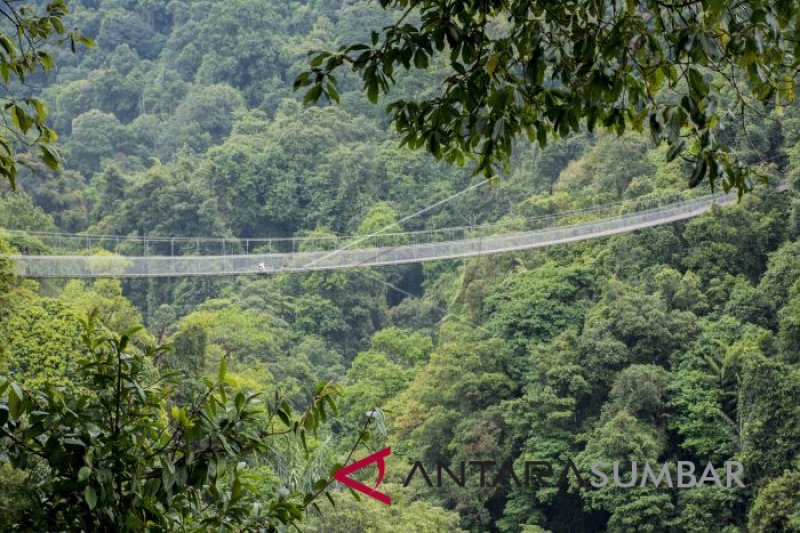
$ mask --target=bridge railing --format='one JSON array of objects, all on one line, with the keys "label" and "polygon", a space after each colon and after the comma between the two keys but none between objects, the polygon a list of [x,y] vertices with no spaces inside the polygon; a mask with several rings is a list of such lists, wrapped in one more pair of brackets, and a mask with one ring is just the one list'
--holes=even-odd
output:
[{"label": "bridge railing", "polygon": [[[685,200],[654,208],[635,211],[607,218],[572,224],[492,234],[487,226],[455,228],[450,232],[438,232],[435,237],[446,239],[420,241],[421,233],[392,234],[336,240],[334,246],[327,242],[324,250],[304,249],[308,242],[303,242],[304,251],[281,251],[287,240],[220,239],[213,241],[223,252],[212,255],[197,254],[197,247],[208,244],[211,240],[170,239],[160,238],[140,242],[144,255],[121,256],[108,252],[104,255],[15,256],[20,275],[37,278],[157,277],[233,275],[346,268],[401,264],[484,255],[541,247],[616,234],[692,217],[705,211],[715,203],[726,203],[734,200],[735,196],[716,194]],[[98,250],[107,239],[98,239],[94,249],[90,238],[86,249]],[[131,244],[123,240],[114,243],[114,249]],[[260,244],[254,249],[249,248],[254,240]],[[196,246],[194,255],[189,253],[192,243]],[[288,244],[297,248],[298,242]]]},{"label": "bridge railing", "polygon": [[79,234],[52,232],[11,231],[0,229],[0,233],[14,239],[33,239],[36,244],[33,249],[46,250],[49,255],[96,255],[103,250],[124,256],[148,257],[256,255],[271,254],[292,254],[302,252],[320,252],[346,248],[382,248],[410,244],[438,243],[462,240],[472,237],[536,230],[575,224],[589,220],[613,217],[630,210],[637,211],[654,207],[664,198],[645,200],[651,204],[642,204],[642,200],[637,200],[528,217],[509,217],[497,223],[413,231],[399,233],[387,232],[378,235],[362,236],[315,235],[299,237],[248,238],[220,237],[215,238],[186,236],[176,237],[128,235]]}]

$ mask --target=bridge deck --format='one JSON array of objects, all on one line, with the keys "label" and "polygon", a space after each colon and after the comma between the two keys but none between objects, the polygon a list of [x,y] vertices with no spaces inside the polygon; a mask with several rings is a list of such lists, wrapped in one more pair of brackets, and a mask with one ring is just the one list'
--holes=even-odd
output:
[{"label": "bridge deck", "polygon": [[696,198],[623,215],[574,225],[495,235],[479,236],[441,242],[429,242],[380,247],[307,252],[227,255],[130,256],[110,255],[63,255],[59,256],[27,255],[12,256],[19,275],[31,278],[118,278],[248,275],[275,273],[395,265],[494,254],[549,246],[619,234],[690,218],[704,213],[714,204],[727,204],[735,201],[736,195],[710,194]]}]

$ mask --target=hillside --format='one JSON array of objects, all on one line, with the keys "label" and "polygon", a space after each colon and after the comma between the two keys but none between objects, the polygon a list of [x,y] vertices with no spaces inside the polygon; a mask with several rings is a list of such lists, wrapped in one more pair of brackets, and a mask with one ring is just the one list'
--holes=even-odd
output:
[{"label": "hillside", "polygon": [[[748,111],[728,140],[746,162],[789,190],[781,194],[760,183],[735,206],[719,208],[691,220],[597,240],[494,256],[380,268],[242,277],[38,282],[0,275],[0,372],[32,388],[46,383],[81,388],[79,361],[85,355],[80,318],[95,308],[102,331],[121,335],[137,326],[130,343],[142,355],[148,345],[170,343],[175,351],[149,360],[148,376],[180,372],[166,406],[189,406],[224,361],[232,392],[285,394],[294,413],[307,409],[316,383],[330,379],[345,386],[338,408],[309,438],[309,454],[287,439],[265,451],[241,453],[242,468],[249,478],[247,499],[269,501],[277,492],[312,491],[313,481],[346,458],[370,411],[379,415],[366,438],[372,451],[392,445],[383,488],[396,500],[391,509],[336,489],[336,508],[323,500],[299,526],[304,531],[727,531],[800,531],[800,260],[800,105]],[[688,180],[679,160],[665,163],[665,150],[639,134],[583,133],[541,148],[521,140],[504,176],[399,226],[396,221],[475,184],[471,164],[451,165],[401,146],[380,107],[370,105],[355,77],[340,79],[341,105],[304,105],[291,84],[308,63],[308,51],[356,42],[388,22],[374,2],[84,0],[74,3],[70,22],[98,41],[93,51],[57,54],[58,68],[30,89],[48,102],[65,164],[57,172],[36,164],[19,177],[17,193],[0,184],[0,252],[56,252],[40,240],[4,233],[2,229],[115,235],[261,238],[340,234],[368,234],[391,225],[406,231],[516,220],[624,201],[646,207],[686,196]],[[464,488],[452,483],[430,487],[419,477],[402,487],[415,460],[435,474],[435,465],[509,460],[520,477],[528,461],[551,461],[558,473],[571,461],[582,474],[597,460],[661,464],[742,462],[745,486],[623,489],[582,487],[571,472],[559,486],[516,486],[511,479],[480,487],[473,469]],[[43,473],[1,465],[0,528],[8,528],[35,510]],[[446,67],[435,64],[423,73],[399,74],[395,93],[412,99],[436,87]]]}]

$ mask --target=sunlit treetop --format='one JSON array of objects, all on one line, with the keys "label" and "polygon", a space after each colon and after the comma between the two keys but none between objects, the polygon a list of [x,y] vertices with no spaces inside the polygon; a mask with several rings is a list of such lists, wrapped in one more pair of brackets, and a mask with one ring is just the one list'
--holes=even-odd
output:
[{"label": "sunlit treetop", "polygon": [[[476,172],[491,176],[505,165],[520,134],[541,145],[585,128],[592,131],[601,126],[619,134],[629,130],[648,131],[656,143],[669,143],[668,159],[684,158],[691,187],[707,179],[711,184],[744,192],[753,186],[753,173],[719,137],[720,126],[739,124],[746,108],[792,103],[800,56],[800,20],[796,1],[724,0],[504,0],[380,0],[381,8],[398,12],[395,23],[371,34],[371,41],[312,53],[309,70],[298,75],[294,88],[306,87],[305,102],[338,101],[336,71],[348,65],[362,80],[367,97],[374,103],[394,85],[397,69],[425,69],[434,64],[447,63],[444,81],[430,99],[388,99],[387,111],[404,144],[414,148],[424,147],[438,158],[459,163],[474,157]],[[720,94],[730,91],[736,95],[736,106],[720,106]]]}]

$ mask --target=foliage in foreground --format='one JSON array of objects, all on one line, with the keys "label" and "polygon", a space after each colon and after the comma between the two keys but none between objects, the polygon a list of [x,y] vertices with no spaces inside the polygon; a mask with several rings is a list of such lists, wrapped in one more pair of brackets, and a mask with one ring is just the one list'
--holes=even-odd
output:
[{"label": "foliage in foreground", "polygon": [[166,348],[135,349],[130,342],[132,331],[120,336],[103,334],[91,314],[84,326],[85,355],[79,364],[87,394],[65,394],[65,389],[49,385],[28,389],[4,378],[0,387],[0,443],[4,452],[1,460],[17,469],[30,472],[30,485],[26,495],[36,503],[24,509],[19,526],[42,530],[142,530],[146,528],[204,530],[249,527],[272,529],[301,520],[306,509],[331,485],[328,479],[317,480],[308,494],[280,492],[264,499],[254,485],[245,461],[251,452],[263,452],[281,435],[306,441],[306,432],[314,432],[326,418],[326,407],[335,411],[338,386],[321,383],[307,411],[298,417],[292,415],[288,402],[278,396],[263,404],[256,395],[234,394],[226,380],[226,363],[222,361],[216,380],[207,380],[201,393],[187,406],[172,405],[169,398],[177,376],[168,374],[160,376],[150,361]]},{"label": "foliage in foreground", "polygon": [[44,5],[26,5],[15,2],[3,2],[0,6],[0,13],[5,24],[0,31],[0,77],[4,91],[0,113],[0,175],[8,180],[12,188],[16,187],[17,166],[22,161],[15,156],[15,145],[21,145],[31,149],[39,148],[43,163],[55,170],[59,165],[59,154],[52,146],[59,136],[44,124],[49,111],[42,100],[28,96],[17,88],[11,91],[10,86],[26,83],[26,78],[41,72],[46,73],[53,69],[56,60],[49,50],[53,44],[59,45],[69,41],[73,53],[79,43],[89,47],[94,46],[94,41],[76,31],[66,32],[64,20],[69,11],[64,0],[54,0]]},{"label": "foliage in foreground", "polygon": [[[742,1],[731,5],[716,0],[599,2],[494,1],[454,4],[448,1],[380,0],[381,7],[395,15],[395,22],[354,44],[312,54],[308,70],[297,77],[294,88],[307,87],[305,102],[316,102],[322,97],[339,102],[335,72],[349,66],[363,81],[363,90],[374,104],[396,84],[401,69],[420,71],[444,62],[449,67],[440,89],[426,97],[392,98],[386,109],[404,144],[414,148],[424,147],[435,156],[456,163],[473,156],[478,162],[476,171],[492,177],[496,164],[509,161],[516,139],[523,134],[543,148],[548,141],[603,126],[621,135],[627,130],[648,131],[656,143],[667,142],[669,161],[681,155],[691,169],[689,182],[692,187],[704,180],[743,192],[752,188],[751,171],[724,140],[724,130],[737,123],[747,110],[761,103],[780,106],[794,101],[794,85],[800,64],[799,11],[795,2]],[[718,104],[724,91],[736,92],[738,114]]]}]

